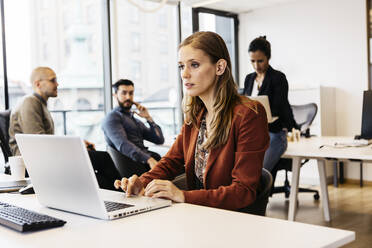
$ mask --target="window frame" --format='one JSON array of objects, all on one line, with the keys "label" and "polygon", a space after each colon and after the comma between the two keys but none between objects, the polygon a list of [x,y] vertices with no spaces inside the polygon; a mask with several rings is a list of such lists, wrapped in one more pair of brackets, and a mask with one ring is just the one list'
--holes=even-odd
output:
[{"label": "window frame", "polygon": [[199,8],[192,8],[192,28],[193,32],[195,32],[199,31],[199,13],[203,13],[212,14],[218,16],[232,18],[234,22],[234,37],[235,55],[234,53],[235,61],[235,76],[236,74],[235,82],[238,86],[239,84],[239,52],[238,29],[239,23],[238,14],[231,12],[224,11],[207,8],[201,7],[197,7]]}]

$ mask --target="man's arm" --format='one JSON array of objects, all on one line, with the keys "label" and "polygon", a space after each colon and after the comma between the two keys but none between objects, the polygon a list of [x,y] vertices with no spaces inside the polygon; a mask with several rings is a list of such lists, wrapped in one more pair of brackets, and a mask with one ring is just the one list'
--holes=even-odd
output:
[{"label": "man's arm", "polygon": [[152,121],[148,121],[150,128],[146,127],[143,123],[141,123],[142,125],[143,135],[144,139],[156,144],[162,144],[164,143],[164,139],[163,134],[161,129],[156,123]]},{"label": "man's arm", "polygon": [[103,123],[102,128],[106,137],[113,143],[115,148],[123,154],[136,162],[147,163],[150,158],[150,155],[144,152],[134,144],[128,140],[127,134],[122,123],[121,117],[116,113],[110,113],[105,119]]},{"label": "man's arm", "polygon": [[141,125],[140,123],[143,134],[144,139],[154,143],[157,144],[162,144],[164,143],[164,139],[162,131],[160,127],[154,122],[147,109],[147,108],[135,102],[134,103],[139,111],[140,112],[133,112],[135,113],[139,116],[146,119],[150,126],[150,128],[147,128],[142,122]]}]

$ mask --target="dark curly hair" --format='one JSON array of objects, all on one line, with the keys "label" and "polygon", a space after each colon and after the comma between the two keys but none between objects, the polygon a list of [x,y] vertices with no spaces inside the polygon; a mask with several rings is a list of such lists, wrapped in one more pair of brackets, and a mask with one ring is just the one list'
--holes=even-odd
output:
[{"label": "dark curly hair", "polygon": [[250,43],[248,50],[248,52],[255,52],[259,50],[260,51],[264,53],[268,60],[269,59],[271,58],[271,47],[270,42],[266,40],[266,36],[261,36],[256,38]]},{"label": "dark curly hair", "polygon": [[115,94],[116,94],[118,90],[121,85],[132,86],[134,87],[134,83],[131,80],[127,79],[122,79],[118,80],[114,85],[113,83],[112,87],[114,90]]}]

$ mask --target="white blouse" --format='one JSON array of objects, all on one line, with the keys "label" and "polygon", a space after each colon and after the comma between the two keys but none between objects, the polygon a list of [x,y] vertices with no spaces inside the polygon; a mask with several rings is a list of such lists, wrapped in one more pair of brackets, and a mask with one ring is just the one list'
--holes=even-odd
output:
[{"label": "white blouse", "polygon": [[259,83],[255,78],[253,85],[253,87],[252,91],[251,96],[258,96],[259,91],[258,88],[262,86],[260,85],[263,83]]}]

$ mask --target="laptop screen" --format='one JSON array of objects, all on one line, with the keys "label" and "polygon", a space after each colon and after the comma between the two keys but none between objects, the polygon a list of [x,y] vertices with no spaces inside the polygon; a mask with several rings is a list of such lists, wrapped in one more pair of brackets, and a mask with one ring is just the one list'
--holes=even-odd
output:
[{"label": "laptop screen", "polygon": [[372,139],[372,90],[368,90],[370,91],[364,91],[363,102],[362,120],[361,137],[361,138],[366,139]]}]

